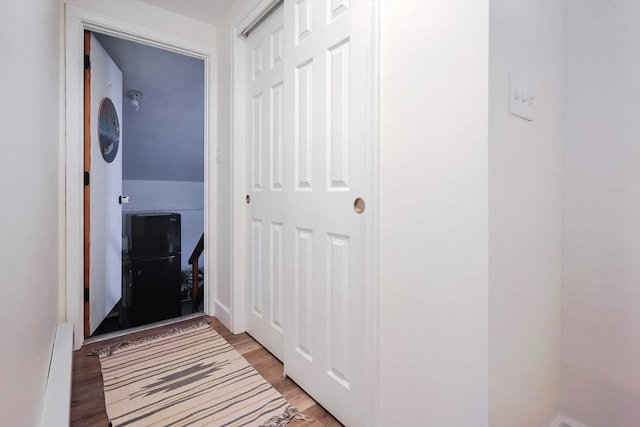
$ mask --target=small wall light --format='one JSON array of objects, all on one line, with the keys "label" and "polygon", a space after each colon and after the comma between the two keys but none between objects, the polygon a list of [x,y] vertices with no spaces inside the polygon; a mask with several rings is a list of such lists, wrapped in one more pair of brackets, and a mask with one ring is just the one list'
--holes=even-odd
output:
[{"label": "small wall light", "polygon": [[131,99],[131,104],[136,107],[135,108],[137,112],[139,109],[139,102],[142,96],[142,92],[138,90],[130,90],[127,92],[127,96]]}]

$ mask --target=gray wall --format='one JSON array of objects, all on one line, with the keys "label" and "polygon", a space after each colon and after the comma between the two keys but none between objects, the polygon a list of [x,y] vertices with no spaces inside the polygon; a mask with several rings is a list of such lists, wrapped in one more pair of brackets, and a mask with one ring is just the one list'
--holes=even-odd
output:
[{"label": "gray wall", "polygon": [[[180,213],[182,222],[182,269],[189,269],[188,258],[203,232],[204,220],[203,212],[204,202],[204,64],[201,60],[116,38],[97,34],[97,38],[123,73],[123,115],[122,119],[123,173],[123,194],[130,196],[131,203],[123,206],[123,214],[134,212],[164,211]],[[127,90],[139,90],[144,92],[137,112],[126,95]]]},{"label": "gray wall", "polygon": [[[204,181],[203,149],[204,131],[204,64],[202,60],[108,36],[96,34],[100,42],[123,73],[123,116],[122,121],[123,143],[123,180]],[[143,92],[138,112],[131,104],[126,92],[133,89]]]}]

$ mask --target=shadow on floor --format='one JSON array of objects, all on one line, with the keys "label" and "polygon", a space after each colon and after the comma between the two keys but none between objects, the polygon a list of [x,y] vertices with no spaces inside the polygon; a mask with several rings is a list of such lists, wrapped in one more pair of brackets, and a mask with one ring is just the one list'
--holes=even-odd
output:
[{"label": "shadow on floor", "polygon": [[[126,328],[121,327],[119,314],[120,310],[120,304],[119,302],[112,311],[98,327],[91,336],[93,337],[126,329]],[[181,316],[192,314],[192,299],[187,299],[182,301],[181,306],[182,304]],[[198,307],[197,312],[202,312],[204,311],[202,299],[201,298]]]}]

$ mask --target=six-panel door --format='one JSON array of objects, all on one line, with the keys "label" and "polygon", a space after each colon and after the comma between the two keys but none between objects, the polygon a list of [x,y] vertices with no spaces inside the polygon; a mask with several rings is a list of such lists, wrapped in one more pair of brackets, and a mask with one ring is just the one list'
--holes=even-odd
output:
[{"label": "six-panel door", "polygon": [[283,8],[272,14],[251,33],[247,40],[247,177],[247,279],[247,331],[284,362],[285,372],[344,424],[364,425],[365,405],[365,300],[366,137],[365,114],[366,110],[365,37],[366,2],[286,0]]},{"label": "six-panel door", "polygon": [[284,183],[283,174],[283,138],[284,126],[283,109],[284,95],[283,72],[283,8],[279,7],[247,37],[246,75],[247,147],[246,182],[250,183],[247,195],[248,222],[246,233],[248,240],[246,259],[248,279],[246,320],[247,332],[277,357],[283,359],[283,305],[284,235],[283,212],[284,207],[283,190]]}]

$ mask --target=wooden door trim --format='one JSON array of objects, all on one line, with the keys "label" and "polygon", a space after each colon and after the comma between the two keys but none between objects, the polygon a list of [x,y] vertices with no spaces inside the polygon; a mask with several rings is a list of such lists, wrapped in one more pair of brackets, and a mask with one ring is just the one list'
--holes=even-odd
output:
[{"label": "wooden door trim", "polygon": [[[85,179],[90,176],[91,162],[91,131],[90,127],[91,109],[91,66],[85,61],[84,77],[83,116],[83,167]],[[83,192],[83,241],[84,277],[83,287],[85,296],[88,295],[90,287],[90,186],[90,182],[85,181]],[[83,296],[84,300],[84,338],[90,337],[90,303],[89,299]],[[91,31],[84,30],[84,52],[85,58],[90,58],[91,42]]]}]

